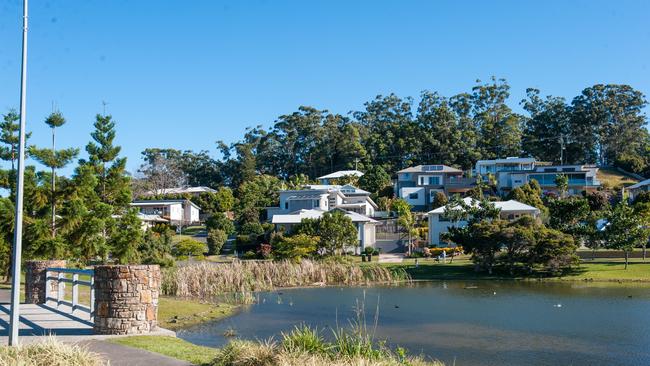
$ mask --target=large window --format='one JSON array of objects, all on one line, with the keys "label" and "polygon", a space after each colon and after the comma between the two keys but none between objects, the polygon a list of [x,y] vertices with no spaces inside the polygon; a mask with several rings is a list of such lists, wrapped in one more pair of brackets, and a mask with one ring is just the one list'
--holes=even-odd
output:
[{"label": "large window", "polygon": [[417,200],[419,198],[419,194],[417,192],[415,193],[410,193],[408,197],[409,199],[413,200]]}]

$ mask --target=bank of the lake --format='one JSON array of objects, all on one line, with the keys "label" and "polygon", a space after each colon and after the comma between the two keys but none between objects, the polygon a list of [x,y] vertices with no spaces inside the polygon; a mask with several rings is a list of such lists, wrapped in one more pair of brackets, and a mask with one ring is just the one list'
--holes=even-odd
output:
[{"label": "bank of the lake", "polygon": [[[432,259],[418,259],[416,264],[416,259],[406,259],[401,263],[386,263],[381,265],[387,268],[403,270],[414,280],[526,280],[559,281],[584,281],[607,282],[639,282],[650,283],[650,259],[644,261],[640,258],[632,258],[626,270],[624,260],[619,258],[609,258],[585,259],[571,269],[564,272],[560,275],[552,276],[545,274],[537,274],[527,275],[519,274],[511,275],[506,271],[497,270],[492,274],[475,271],[474,266],[467,256],[462,256],[446,263],[437,262]],[[360,265],[369,265],[362,262]]]}]

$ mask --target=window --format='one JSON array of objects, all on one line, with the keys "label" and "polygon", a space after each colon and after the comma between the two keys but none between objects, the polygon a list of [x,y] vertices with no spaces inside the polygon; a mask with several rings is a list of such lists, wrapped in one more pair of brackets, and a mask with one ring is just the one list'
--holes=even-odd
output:
[{"label": "window", "polygon": [[408,197],[409,199],[413,200],[417,200],[419,198],[419,194],[417,193],[410,193]]},{"label": "window", "polygon": [[319,200],[313,200],[313,207],[318,207],[319,205]]},{"label": "window", "polygon": [[289,202],[285,202],[285,206],[284,204],[285,208],[285,209],[289,209]]},{"label": "window", "polygon": [[440,177],[436,176],[434,177],[429,177],[429,185],[439,185],[440,183]]}]

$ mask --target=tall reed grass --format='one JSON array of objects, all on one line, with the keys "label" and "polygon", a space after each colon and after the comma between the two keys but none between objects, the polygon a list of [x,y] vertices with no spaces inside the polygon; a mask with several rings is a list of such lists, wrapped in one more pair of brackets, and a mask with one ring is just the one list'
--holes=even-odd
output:
[{"label": "tall reed grass", "polygon": [[188,264],[164,270],[162,288],[163,294],[175,296],[193,298],[208,301],[224,295],[230,295],[240,302],[245,302],[249,300],[252,292],[270,290],[278,288],[301,287],[320,285],[338,285],[349,286],[410,281],[408,274],[402,270],[388,269],[378,265],[361,266],[333,261],[321,261],[303,260],[297,263],[290,261],[236,261],[229,263],[214,263],[204,262]]},{"label": "tall reed grass", "polygon": [[17,365],[24,366],[96,366],[105,365],[106,363],[99,355],[89,352],[84,348],[77,345],[72,345],[61,343],[52,337],[43,342],[15,347],[4,346],[0,347],[0,366],[13,366]]}]

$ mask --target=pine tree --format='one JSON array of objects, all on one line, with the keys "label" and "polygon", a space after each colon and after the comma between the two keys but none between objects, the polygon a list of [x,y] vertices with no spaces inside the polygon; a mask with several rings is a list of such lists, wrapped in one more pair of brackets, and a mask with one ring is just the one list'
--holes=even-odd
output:
[{"label": "pine tree", "polygon": [[97,191],[101,201],[113,207],[113,213],[120,214],[126,209],[132,198],[132,194],[129,184],[130,180],[125,171],[126,163],[126,158],[118,158],[121,148],[113,144],[116,134],[115,129],[115,125],[110,115],[103,116],[98,114],[94,124],[95,130],[90,134],[93,139],[85,148],[89,156],[88,164],[92,166],[98,180]]},{"label": "pine tree", "polygon": [[51,232],[52,238],[56,238],[56,206],[57,202],[56,179],[56,170],[66,166],[79,154],[79,149],[71,148],[56,150],[56,137],[55,132],[57,128],[65,124],[65,119],[60,112],[54,112],[44,121],[52,129],[52,148],[38,148],[34,146],[30,146],[29,151],[30,155],[37,161],[51,169],[50,203],[51,207]]}]

